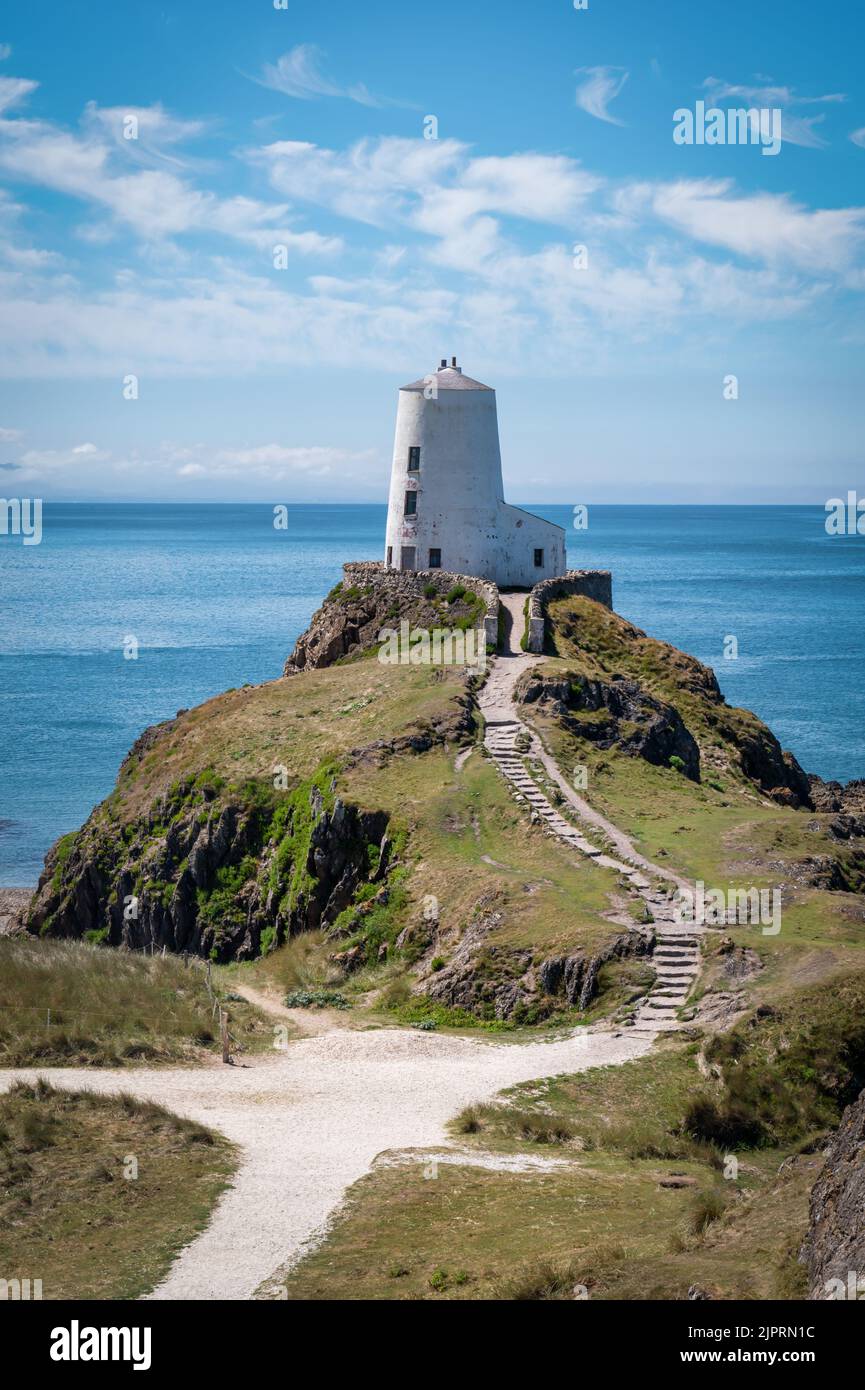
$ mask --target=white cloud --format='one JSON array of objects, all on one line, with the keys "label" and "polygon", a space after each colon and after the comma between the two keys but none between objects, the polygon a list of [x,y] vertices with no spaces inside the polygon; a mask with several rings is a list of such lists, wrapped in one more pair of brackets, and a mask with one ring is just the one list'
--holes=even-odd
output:
[{"label": "white cloud", "polygon": [[308,100],[324,97],[344,98],[369,107],[395,104],[387,100],[374,96],[362,82],[348,86],[342,86],[324,75],[320,67],[325,54],[314,44],[300,44],[280,57],[275,64],[265,64],[260,77],[254,79],[264,86],[294,98]]},{"label": "white cloud", "polygon": [[86,105],[82,118],[82,129],[101,141],[111,143],[132,160],[170,163],[179,167],[188,162],[170,151],[176,145],[199,138],[207,132],[207,123],[199,120],[185,120],[173,116],[158,102],[151,106],[100,107],[93,101]]},{"label": "white cloud", "polygon": [[0,427],[0,442],[14,442],[22,437],[22,431],[4,427]]},{"label": "white cloud", "polygon": [[865,127],[852,131],[849,137],[853,143],[860,147],[865,148]]},{"label": "white cloud", "polygon": [[319,204],[348,218],[376,225],[406,218],[414,200],[425,190],[434,188],[463,157],[466,147],[454,140],[434,141],[385,137],[378,140],[364,139],[343,152],[330,150],[305,142],[281,141],[248,152],[248,161],[265,169],[274,189],[282,195]]},{"label": "white cloud", "polygon": [[716,104],[731,100],[748,102],[749,106],[767,109],[779,108],[782,112],[781,137],[784,142],[808,148],[824,148],[827,143],[815,128],[825,121],[825,112],[814,116],[805,116],[793,113],[793,107],[843,103],[847,97],[842,93],[831,93],[814,97],[801,96],[792,88],[765,80],[762,85],[732,84],[723,79],[708,77],[703,84],[709,101]]},{"label": "white cloud", "polygon": [[654,215],[696,240],[718,246],[735,253],[773,263],[784,262],[815,274],[830,271],[842,272],[852,265],[865,237],[865,208],[809,210],[786,195],[764,194],[736,195],[730,180],[707,180],[635,186],[623,194],[623,203],[646,204]]},{"label": "white cloud", "polygon": [[38,83],[27,79],[1,76],[0,81],[0,112],[4,112],[22,101],[38,87]]},{"label": "white cloud", "polygon": [[0,43],[0,61],[6,60],[11,56],[12,50],[11,45],[7,43]]},{"label": "white cloud", "polygon": [[585,80],[576,88],[576,105],[592,116],[606,122],[618,125],[624,124],[609,112],[609,105],[618,96],[629,76],[627,71],[619,67],[599,66],[577,69],[577,75],[585,74]]},{"label": "white cloud", "polygon": [[228,447],[215,450],[203,444],[182,445],[167,441],[151,451],[139,450],[125,454],[87,444],[60,449],[26,451],[15,465],[22,481],[83,490],[110,491],[138,490],[143,470],[154,487],[170,490],[178,479],[197,494],[217,492],[222,484],[236,485],[239,481],[259,491],[278,484],[322,480],[335,473],[343,481],[365,482],[377,460],[370,450],[353,451],[330,446],[292,446],[274,442],[244,447]]},{"label": "white cloud", "polygon": [[[60,192],[108,211],[110,222],[81,228],[80,235],[96,244],[110,240],[112,224],[131,226],[139,237],[158,241],[192,232],[215,232],[268,251],[276,245],[285,245],[300,255],[331,255],[341,249],[340,239],[294,227],[286,204],[267,204],[247,197],[222,198],[161,166],[130,171],[122,155],[134,146],[136,162],[165,162],[160,145],[174,145],[204,130],[202,123],[176,120],[160,107],[99,109],[92,102],[85,110],[80,134],[70,132],[46,121],[0,120],[0,167],[7,175]],[[134,113],[139,122],[139,141],[125,141],[122,136],[122,117]]]}]

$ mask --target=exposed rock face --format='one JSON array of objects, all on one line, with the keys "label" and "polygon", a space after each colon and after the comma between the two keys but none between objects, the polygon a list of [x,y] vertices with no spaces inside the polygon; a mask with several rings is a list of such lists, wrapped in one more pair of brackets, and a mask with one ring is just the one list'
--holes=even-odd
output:
[{"label": "exposed rock face", "polygon": [[601,966],[612,959],[645,955],[651,950],[654,939],[635,930],[618,936],[594,954],[576,952],[566,956],[537,960],[535,952],[489,944],[489,934],[504,920],[499,910],[481,911],[465,929],[446,967],[423,978],[420,991],[440,1003],[485,1017],[522,1022],[536,1022],[566,1005],[584,1011],[598,994],[598,976]]},{"label": "exposed rock face", "polygon": [[[551,712],[560,717],[572,733],[590,740],[605,749],[615,746],[628,755],[640,757],[655,765],[668,766],[672,757],[681,758],[683,773],[693,781],[700,781],[700,755],[698,745],[674,707],[648,694],[636,681],[622,678],[608,682],[573,676],[551,680],[530,671],[520,680],[516,695],[522,703],[542,702],[551,705]],[[600,720],[582,720],[573,716],[579,713],[605,711],[608,717]]]},{"label": "exposed rock face", "polygon": [[[327,666],[377,645],[381,629],[398,627],[403,619],[419,629],[454,629],[462,625],[485,630],[485,640],[495,646],[497,638],[498,591],[495,585],[481,579],[438,571],[389,571],[379,564],[348,563],[344,567],[344,579],[314,615],[307,630],[301,635],[284,668],[286,676],[308,669]],[[447,603],[447,595],[460,589],[465,592]]]},{"label": "exposed rock face", "polygon": [[0,888],[0,937],[18,934],[24,930],[24,922],[33,894],[31,889],[22,889]]},{"label": "exposed rock face", "polygon": [[614,959],[648,955],[654,947],[654,935],[634,930],[620,936],[593,955],[574,953],[567,956],[548,958],[539,968],[539,983],[544,993],[550,996],[564,996],[570,1006],[584,1010],[598,993],[597,981],[601,966]]},{"label": "exposed rock face", "polygon": [[828,813],[830,817],[825,827],[834,839],[845,840],[856,837],[865,837],[865,779],[854,780],[844,785],[836,781],[825,781],[815,774],[809,776],[809,791],[814,808],[819,812]]},{"label": "exposed rock face", "polygon": [[[844,1112],[841,1123],[829,1146],[824,1167],[812,1190],[810,1205],[810,1228],[800,1257],[807,1267],[810,1299],[819,1300],[851,1297],[865,1297],[865,1090]],[[861,1282],[856,1293],[857,1278]]]},{"label": "exposed rock face", "polygon": [[209,955],[220,961],[251,958],[299,931],[332,923],[353,901],[361,885],[382,880],[389,866],[391,843],[386,839],[387,814],[360,810],[314,784],[296,789],[289,814],[277,805],[252,804],[197,794],[194,784],[186,784],[154,807],[147,818],[120,831],[94,815],[78,836],[68,857],[61,863],[56,846],[49,854],[28,919],[29,931],[55,936],[79,937],[89,932],[109,944]]},{"label": "exposed rock face", "polygon": [[737,742],[743,772],[774,800],[790,807],[811,807],[811,789],[808,777],[791,752],[782,749],[777,739],[765,725],[758,724],[746,732],[739,731]]}]

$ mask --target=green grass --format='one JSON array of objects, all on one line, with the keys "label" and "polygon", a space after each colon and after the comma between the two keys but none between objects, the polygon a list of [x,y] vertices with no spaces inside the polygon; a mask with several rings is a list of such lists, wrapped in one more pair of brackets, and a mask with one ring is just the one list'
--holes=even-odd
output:
[{"label": "green grass", "polygon": [[421,667],[390,667],[377,662],[326,668],[220,695],[160,726],[152,746],[140,758],[126,759],[115,791],[103,805],[101,814],[126,822],[148,812],[157,798],[165,795],[174,784],[194,779],[205,768],[223,784],[239,785],[245,778],[271,783],[275,766],[285,767],[291,780],[310,778],[322,762],[375,741],[385,728],[391,737],[414,729],[434,717],[445,716],[454,697],[464,690],[456,669],[437,670]]},{"label": "green grass", "polygon": [[165,1275],[174,1257],[206,1225],[214,1204],[236,1169],[233,1145],[203,1127],[154,1105],[125,1096],[98,1096],[90,1092],[61,1092],[42,1081],[32,1086],[19,1083],[0,1097],[0,1273],[4,1278],[41,1279],[43,1299],[106,1300],[136,1299],[151,1290]]},{"label": "green grass", "polygon": [[[84,942],[36,940],[20,937],[0,940],[0,1066],[122,1066],[199,1060],[207,1053],[219,1052],[218,1024],[214,1021],[201,961],[185,967],[181,959],[115,951]],[[227,1003],[232,1036],[247,1050],[257,1050],[272,1042],[272,1024],[252,1006],[238,1000]]]}]

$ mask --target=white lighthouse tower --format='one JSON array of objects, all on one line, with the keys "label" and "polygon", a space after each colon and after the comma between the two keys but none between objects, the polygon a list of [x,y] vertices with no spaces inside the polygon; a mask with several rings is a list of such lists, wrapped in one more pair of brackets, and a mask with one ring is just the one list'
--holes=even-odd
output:
[{"label": "white lighthouse tower", "polygon": [[531,587],[543,579],[560,575],[565,571],[565,534],[562,528],[504,502],[495,390],[463,374],[454,357],[449,367],[444,358],[438,371],[399,390],[386,538],[386,568],[409,570],[442,570],[490,579],[503,589],[512,586]]}]

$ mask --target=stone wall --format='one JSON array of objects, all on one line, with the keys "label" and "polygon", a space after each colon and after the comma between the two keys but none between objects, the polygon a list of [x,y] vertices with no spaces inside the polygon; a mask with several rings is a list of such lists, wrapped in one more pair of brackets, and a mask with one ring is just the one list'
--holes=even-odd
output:
[{"label": "stone wall", "polygon": [[527,651],[540,653],[544,651],[545,617],[546,604],[552,599],[576,595],[588,597],[612,609],[612,577],[610,571],[574,570],[553,578],[543,580],[532,589],[529,598],[529,623]]},{"label": "stone wall", "polygon": [[485,602],[484,630],[486,642],[496,648],[498,640],[499,589],[490,581],[474,576],[453,573],[442,570],[421,570],[413,571],[389,569],[380,561],[371,562],[346,562],[343,566],[343,583],[346,588],[356,587],[362,589],[367,585],[372,585],[388,597],[408,599],[422,596],[424,587],[433,582],[444,584],[450,589],[459,584],[479,595]]}]

